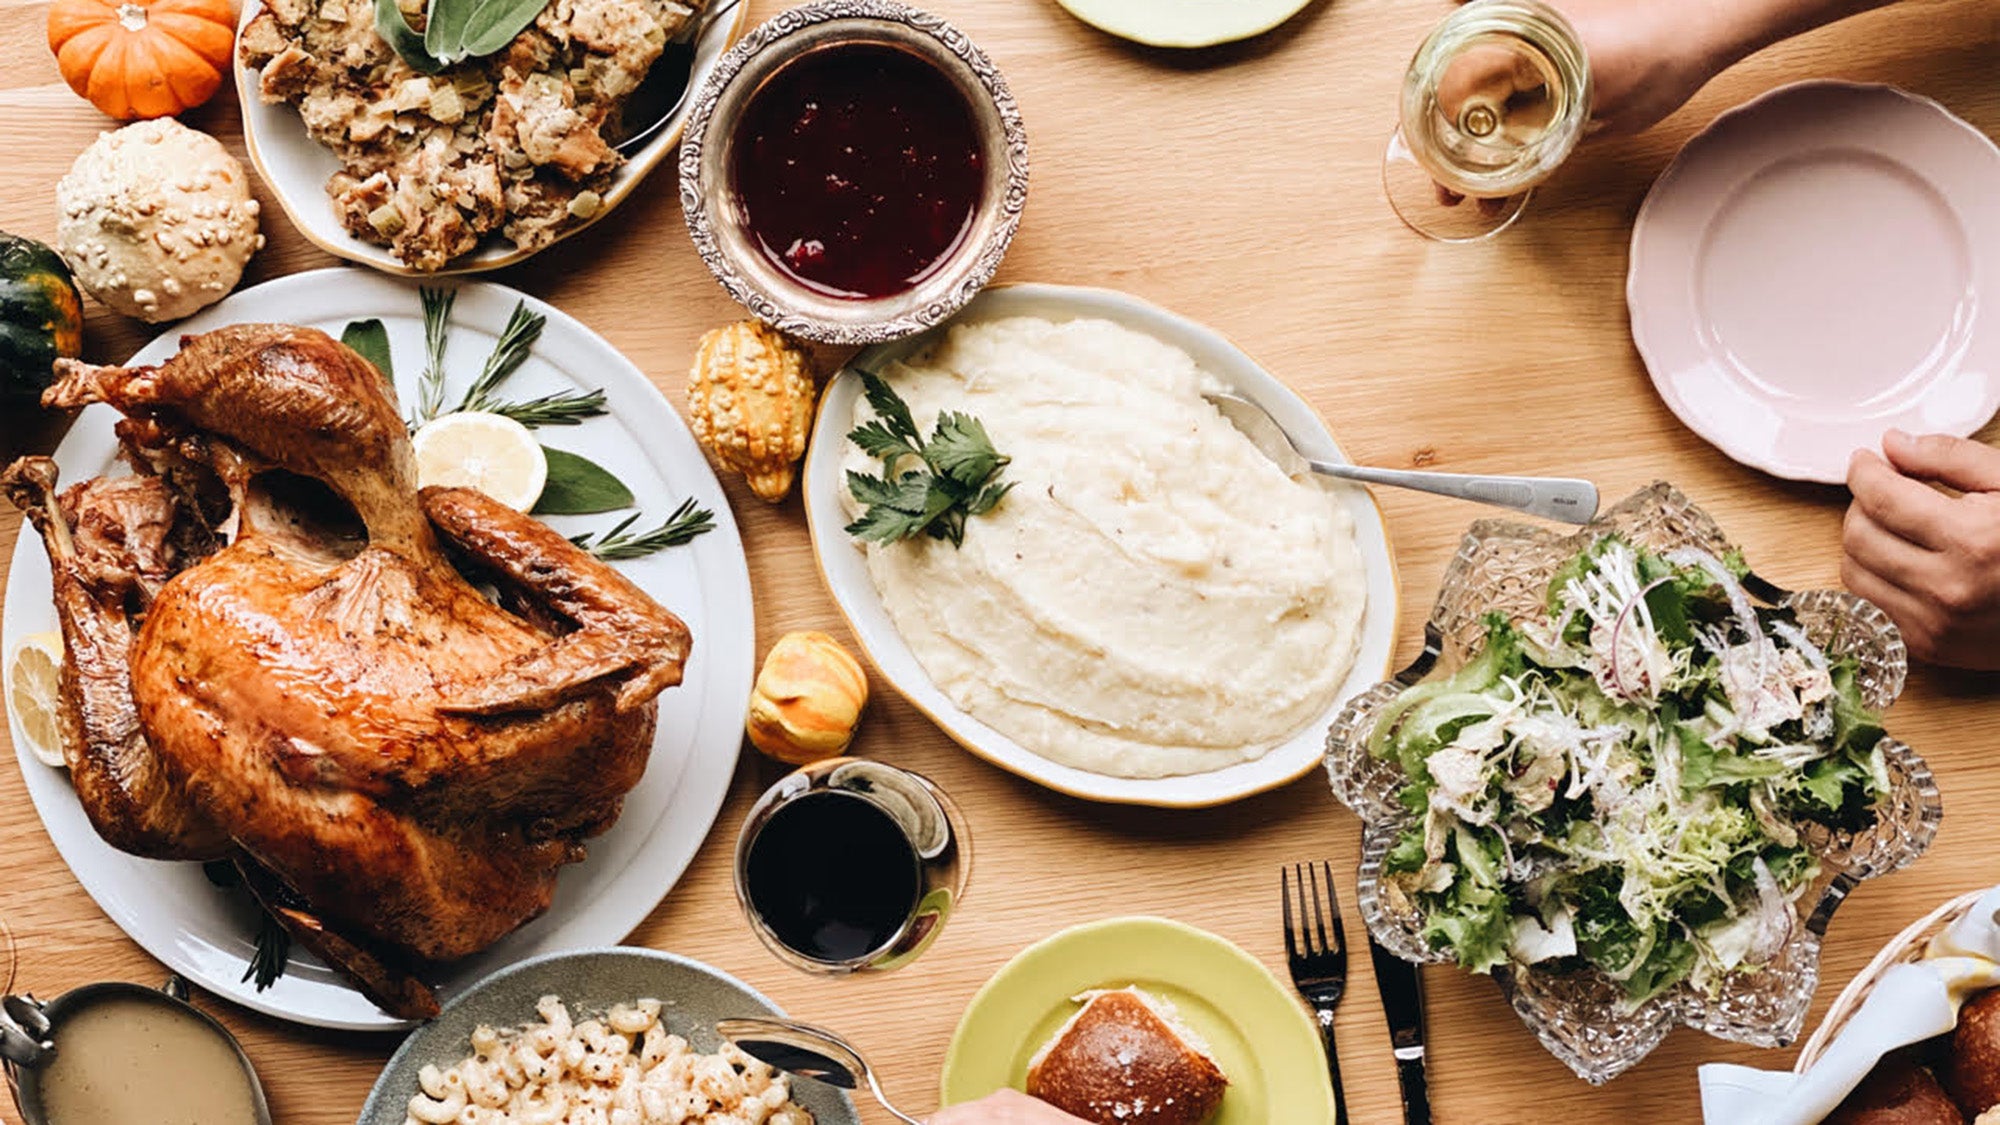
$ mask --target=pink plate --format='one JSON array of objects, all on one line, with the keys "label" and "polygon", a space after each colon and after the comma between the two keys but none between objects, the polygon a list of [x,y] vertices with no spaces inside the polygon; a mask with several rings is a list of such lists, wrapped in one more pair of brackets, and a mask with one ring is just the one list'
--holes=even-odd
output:
[{"label": "pink plate", "polygon": [[2000,330],[1981,302],[2000,298],[2000,146],[1935,102],[1884,86],[1820,81],[1788,85],[1721,117],[1686,145],[1649,193],[1634,228],[1627,297],[1634,339],[1661,397],[1686,425],[1738,461],[1785,478],[1839,483],[1854,449],[1877,447],[1887,428],[1970,435],[2000,408]]}]

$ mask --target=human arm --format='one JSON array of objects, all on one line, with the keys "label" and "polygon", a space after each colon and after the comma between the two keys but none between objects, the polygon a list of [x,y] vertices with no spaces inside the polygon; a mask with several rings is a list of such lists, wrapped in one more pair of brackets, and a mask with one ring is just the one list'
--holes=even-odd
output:
[{"label": "human arm", "polygon": [[1593,119],[1607,132],[1630,133],[1644,130],[1674,112],[1719,73],[1757,51],[1807,31],[1886,4],[1894,0],[1553,0],[1554,5],[1572,23],[1590,58],[1593,84]]},{"label": "human arm", "polygon": [[977,1101],[944,1108],[927,1120],[927,1125],[1084,1125],[1080,1120],[1045,1103],[1014,1090],[1004,1089]]},{"label": "human arm", "polygon": [[1882,607],[1897,624],[1912,655],[1934,663],[1983,670],[2000,669],[2000,450],[1974,441],[1941,435],[1914,437],[1892,430],[1884,439],[1882,457],[1864,450],[1851,460],[1848,482],[1854,497],[1843,526],[1843,581],[1852,591]]}]

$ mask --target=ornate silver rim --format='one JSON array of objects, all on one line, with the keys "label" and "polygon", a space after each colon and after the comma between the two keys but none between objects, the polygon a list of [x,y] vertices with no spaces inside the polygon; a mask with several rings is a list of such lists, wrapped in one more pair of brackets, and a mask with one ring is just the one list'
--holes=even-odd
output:
[{"label": "ornate silver rim", "polygon": [[[678,162],[682,211],[698,255],[732,298],[762,320],[785,333],[825,343],[858,346],[898,339],[931,328],[955,314],[994,277],[1019,225],[1029,187],[1027,138],[1017,103],[999,69],[966,35],[941,17],[888,0],[819,0],[781,13],[744,36],[714,68],[698,92],[689,115]],[[751,59],[786,37],[817,24],[844,19],[871,19],[903,25],[935,40],[967,66],[988,95],[1001,120],[1006,161],[1006,187],[994,207],[995,221],[981,244],[952,270],[960,276],[945,292],[917,308],[876,322],[844,323],[811,316],[749,280],[724,248],[708,212],[701,166],[715,109],[723,94]]]}]

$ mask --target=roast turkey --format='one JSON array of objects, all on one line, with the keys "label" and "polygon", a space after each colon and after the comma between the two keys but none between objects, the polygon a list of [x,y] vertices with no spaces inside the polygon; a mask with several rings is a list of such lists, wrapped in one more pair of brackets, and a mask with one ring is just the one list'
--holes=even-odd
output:
[{"label": "roast turkey", "polygon": [[43,403],[56,408],[106,402],[124,414],[117,431],[132,474],[89,479],[58,492],[54,462],[24,457],[0,479],[47,544],[67,656],[63,667],[64,753],[85,812],[104,839],[133,855],[182,860],[234,859],[274,916],[395,1016],[422,1017],[437,1011],[427,970],[484,949],[548,908],[560,867],[583,858],[585,840],[610,828],[644,770],[655,729],[655,696],[681,680],[691,641],[684,623],[611,568],[545,526],[471,489],[417,489],[408,434],[386,379],[365,359],[319,331],[279,325],[241,325],[183,339],[181,352],[160,367],[100,367],[64,360]]}]

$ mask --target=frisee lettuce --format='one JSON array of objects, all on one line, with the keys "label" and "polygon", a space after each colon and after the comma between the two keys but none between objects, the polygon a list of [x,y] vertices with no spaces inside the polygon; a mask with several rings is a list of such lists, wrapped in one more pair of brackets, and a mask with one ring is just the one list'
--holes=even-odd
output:
[{"label": "frisee lettuce", "polygon": [[1742,586],[1743,560],[1691,550],[1656,553],[1606,535],[1568,561],[1548,584],[1545,619],[1517,623],[1489,615],[1483,648],[1457,672],[1411,687],[1385,709],[1371,735],[1370,753],[1397,762],[1407,779],[1398,800],[1410,815],[1383,864],[1388,885],[1423,914],[1425,939],[1475,972],[1515,963],[1596,968],[1618,982],[1635,1005],[1686,982],[1712,993],[1730,973],[1754,971],[1777,955],[1797,923],[1795,902],[1818,874],[1816,859],[1800,841],[1811,826],[1863,827],[1888,787],[1880,721],[1864,704],[1856,662],[1813,647],[1786,610],[1753,606]]}]

